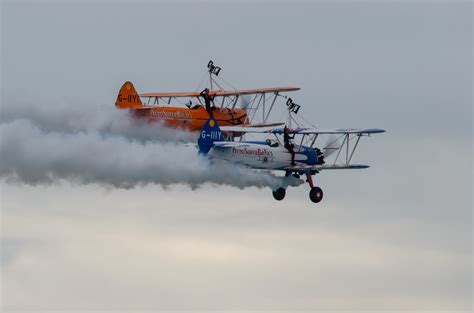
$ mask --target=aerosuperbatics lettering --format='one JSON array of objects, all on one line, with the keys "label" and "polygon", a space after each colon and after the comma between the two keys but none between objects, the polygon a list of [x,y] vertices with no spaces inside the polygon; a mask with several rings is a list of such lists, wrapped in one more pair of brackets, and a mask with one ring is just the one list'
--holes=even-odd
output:
[{"label": "aerosuperbatics lettering", "polygon": [[192,119],[192,115],[188,112],[176,111],[169,112],[160,110],[153,110],[149,113],[151,117],[156,117],[162,119]]},{"label": "aerosuperbatics lettering", "polygon": [[274,157],[272,151],[265,149],[258,148],[254,149],[250,149],[246,147],[233,147],[232,150],[232,154],[235,155],[247,157],[257,157],[258,161],[262,161],[264,163],[273,162]]}]

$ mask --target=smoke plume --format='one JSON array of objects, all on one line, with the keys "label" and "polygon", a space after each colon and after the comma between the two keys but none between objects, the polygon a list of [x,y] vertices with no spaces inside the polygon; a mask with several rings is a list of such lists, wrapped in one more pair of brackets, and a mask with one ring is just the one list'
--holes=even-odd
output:
[{"label": "smoke plume", "polygon": [[[158,124],[132,118],[127,111],[118,110],[112,106],[73,106],[64,104],[32,105],[17,103],[7,106],[4,102],[0,122],[0,177],[12,182],[31,184],[48,184],[63,179],[82,184],[92,183],[121,188],[133,188],[140,185],[156,184],[164,187],[175,184],[185,184],[194,189],[206,183],[239,187],[266,187],[275,188],[281,186],[298,185],[302,182],[298,179],[276,176],[270,173],[255,171],[240,167],[227,162],[216,162],[198,155],[194,145],[197,139],[197,134],[181,130],[171,129]],[[187,146],[184,142],[194,143]]]}]

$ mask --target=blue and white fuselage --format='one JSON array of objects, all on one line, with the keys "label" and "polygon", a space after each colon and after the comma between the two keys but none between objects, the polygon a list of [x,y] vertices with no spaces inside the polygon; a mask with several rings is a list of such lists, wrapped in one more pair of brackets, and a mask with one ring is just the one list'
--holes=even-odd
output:
[{"label": "blue and white fuselage", "polygon": [[[251,167],[257,169],[284,170],[291,166],[291,162],[292,156],[290,152],[276,141],[266,141],[260,142],[250,141],[232,142],[220,141],[215,143],[207,155],[212,157]],[[303,146],[294,146],[295,156],[295,161],[296,165],[316,165],[321,164],[318,160],[315,149]]]},{"label": "blue and white fuselage", "polygon": [[[225,141],[221,131],[215,120],[211,119],[206,122],[200,133],[198,144],[200,153],[215,158],[224,160],[257,169],[280,170],[285,170],[292,166],[292,156],[290,152],[277,141],[273,140],[259,141]],[[316,149],[308,147],[295,145],[294,149],[296,166],[303,166],[308,167],[322,164],[322,159],[318,160]]]}]

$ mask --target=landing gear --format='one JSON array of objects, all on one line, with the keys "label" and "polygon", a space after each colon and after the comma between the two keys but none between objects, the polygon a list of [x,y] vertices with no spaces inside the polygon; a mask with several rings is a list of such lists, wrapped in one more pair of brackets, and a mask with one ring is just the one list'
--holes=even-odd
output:
[{"label": "landing gear", "polygon": [[311,188],[311,189],[309,193],[310,200],[315,203],[319,203],[322,200],[323,196],[323,192],[321,188],[316,186],[314,186],[311,173],[307,173],[309,174],[306,174],[307,178],[307,181]]},{"label": "landing gear", "polygon": [[322,200],[323,196],[323,192],[321,188],[317,187],[312,187],[309,193],[310,200],[315,203],[319,203]]},{"label": "landing gear", "polygon": [[283,188],[281,187],[272,192],[275,200],[279,201],[283,200],[286,194],[286,190]]},{"label": "landing gear", "polygon": [[[322,201],[323,197],[323,192],[321,188],[314,185],[313,181],[312,176],[319,172],[316,171],[308,171],[306,174],[306,181],[309,185],[311,189],[310,188],[309,196],[310,200],[314,203],[318,203]],[[272,192],[273,196],[275,200],[280,201],[284,199],[286,194],[286,189],[282,187],[280,187]],[[289,177],[291,176],[296,178],[300,178],[300,177],[299,173],[293,173],[289,171],[285,172],[285,177]]]}]

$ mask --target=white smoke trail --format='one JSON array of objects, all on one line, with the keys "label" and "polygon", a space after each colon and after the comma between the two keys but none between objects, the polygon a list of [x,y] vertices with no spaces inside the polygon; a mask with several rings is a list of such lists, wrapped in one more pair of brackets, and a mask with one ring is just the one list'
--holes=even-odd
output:
[{"label": "white smoke trail", "polygon": [[98,105],[88,101],[79,104],[74,101],[70,103],[64,101],[52,100],[19,101],[16,99],[9,99],[5,101],[9,105],[3,105],[0,117],[0,123],[6,123],[21,119],[29,120],[34,125],[40,129],[49,132],[72,133],[97,131],[103,135],[119,135],[128,138],[144,142],[148,141],[173,142],[181,141],[188,142],[195,142],[197,139],[197,134],[179,129],[173,129],[165,127],[158,123],[148,123],[142,119],[133,118],[128,111],[116,109],[113,105]]},{"label": "white smoke trail", "polygon": [[0,122],[0,176],[14,182],[36,185],[55,182],[60,179],[64,179],[83,184],[94,183],[121,188],[129,188],[150,183],[165,186],[176,184],[185,184],[194,189],[206,183],[232,186],[243,188],[252,186],[276,188],[280,186],[299,185],[301,180],[276,176],[267,172],[256,172],[227,163],[212,163],[206,158],[197,155],[196,148],[175,142],[194,140],[198,135],[130,119],[126,111],[118,111],[112,106],[109,110],[103,109],[91,112],[90,107],[85,110],[53,107],[37,109],[18,106],[4,108]]}]

